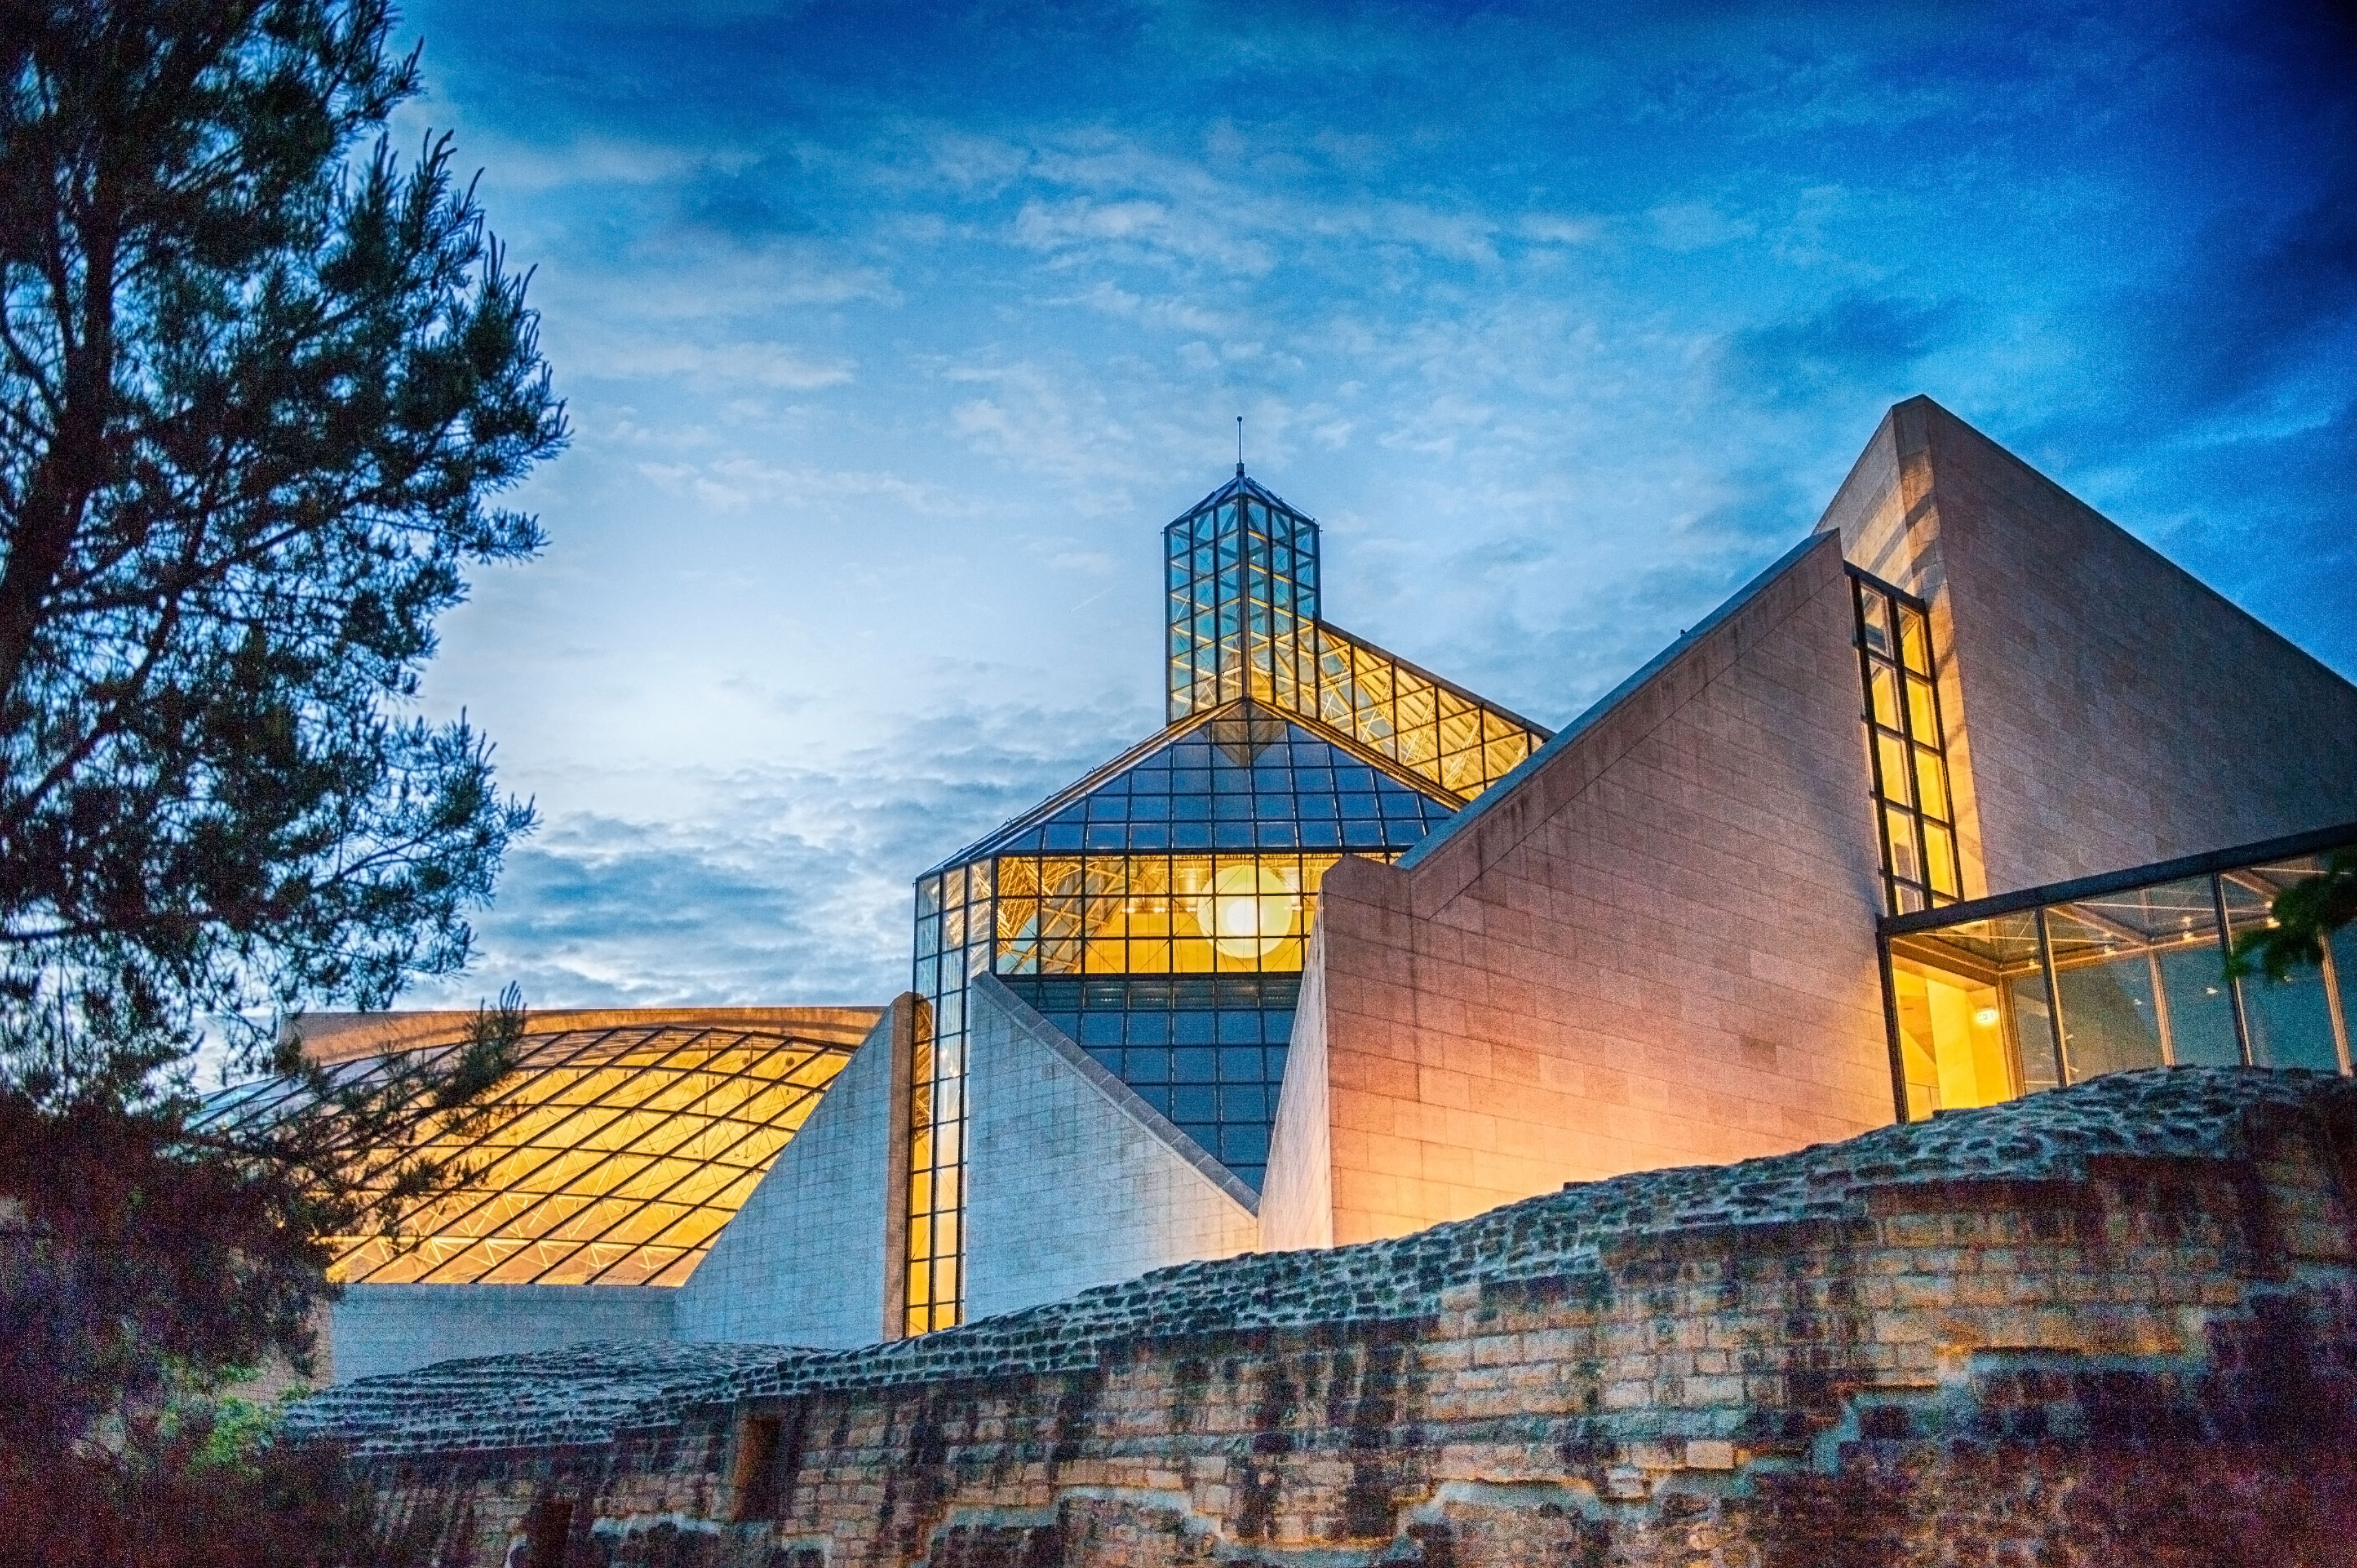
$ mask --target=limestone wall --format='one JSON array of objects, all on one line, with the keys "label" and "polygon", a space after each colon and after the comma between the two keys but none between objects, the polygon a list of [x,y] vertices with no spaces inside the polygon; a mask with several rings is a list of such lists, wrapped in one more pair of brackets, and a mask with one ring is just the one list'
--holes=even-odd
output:
[{"label": "limestone wall", "polygon": [[804,1568],[1188,1564],[1821,1568],[2015,1563],[2062,1567],[2343,1563],[2357,1524],[2357,1099],[2346,1084],[2301,1075],[2183,1069],[2136,1074],[1727,1168],[1660,1171],[1573,1188],[1394,1241],[1195,1265],[920,1339],[832,1355],[672,1346],[461,1364],[336,1390],[297,1412],[297,1431],[346,1440],[396,1503],[444,1532],[445,1563],[494,1564],[560,1520],[566,1538],[534,1544],[532,1562]]},{"label": "limestone wall", "polygon": [[1932,401],[1919,396],[1892,409],[1825,514],[1821,528],[1839,534],[1850,561],[1929,600],[1962,822],[1968,896],[2007,892],[2357,820],[2357,688]]},{"label": "limestone wall", "polygon": [[911,999],[904,995],[877,1017],[851,1060],[678,1293],[674,1331],[681,1339],[838,1347],[869,1344],[885,1337],[892,1314],[888,1297],[888,1251],[895,1230],[889,1191],[892,1131],[903,1110],[893,1096],[895,1053],[905,1054],[911,1025]]},{"label": "limestone wall", "polygon": [[[1627,1171],[1765,1155],[1877,1126],[1894,1115],[1873,938],[1880,900],[1868,805],[1850,590],[1835,540],[1804,544],[1394,868],[1348,858],[1328,873],[1297,1032],[1263,1205],[1270,1246],[1394,1236],[1561,1185]],[[1330,1229],[1321,1234],[1309,1191],[1322,1179],[1330,1194]],[[1323,1067],[1324,1085],[1295,1081]],[[1323,1099],[1323,1129],[1306,1107]]]},{"label": "limestone wall", "polygon": [[1180,1262],[1229,1256],[1254,1249],[1260,1234],[1251,1190],[1118,1078],[1096,1063],[994,977],[976,975],[969,989],[967,1311],[976,1318],[1028,1307]]}]

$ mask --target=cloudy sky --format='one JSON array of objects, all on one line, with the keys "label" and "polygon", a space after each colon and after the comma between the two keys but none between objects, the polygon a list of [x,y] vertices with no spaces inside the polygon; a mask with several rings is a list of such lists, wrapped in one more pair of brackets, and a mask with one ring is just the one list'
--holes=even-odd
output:
[{"label": "cloudy sky", "polygon": [[1157,529],[1230,472],[1239,412],[1254,476],[1325,524],[1326,611],[1340,623],[1550,725],[1571,716],[1807,531],[1891,401],[1927,392],[2347,674],[2357,656],[2357,91],[2348,34],[2321,9],[2155,5],[1122,5],[412,0],[429,87],[399,130],[448,129],[533,297],[576,439],[524,492],[554,540],[538,563],[485,575],[447,628],[429,705],[470,713],[544,824],[511,858],[474,972],[408,1000],[464,1003],[515,979],[534,1004],[877,1001],[904,984],[913,874],[1159,723]]}]

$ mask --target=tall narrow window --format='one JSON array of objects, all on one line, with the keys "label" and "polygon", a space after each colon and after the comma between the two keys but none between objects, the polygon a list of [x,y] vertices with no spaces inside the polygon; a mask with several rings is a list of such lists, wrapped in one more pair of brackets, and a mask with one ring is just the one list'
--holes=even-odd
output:
[{"label": "tall narrow window", "polygon": [[1962,897],[1960,858],[1926,605],[1901,591],[1851,567],[1873,803],[1889,909],[1896,915],[1956,902]]},{"label": "tall narrow window", "polygon": [[909,1159],[906,1252],[905,1331],[913,1336],[962,1322],[964,1289],[961,1238],[963,1205],[967,1033],[965,1013],[967,978],[987,962],[993,904],[992,864],[985,860],[929,875],[919,881],[915,990],[919,993],[909,1112]]}]

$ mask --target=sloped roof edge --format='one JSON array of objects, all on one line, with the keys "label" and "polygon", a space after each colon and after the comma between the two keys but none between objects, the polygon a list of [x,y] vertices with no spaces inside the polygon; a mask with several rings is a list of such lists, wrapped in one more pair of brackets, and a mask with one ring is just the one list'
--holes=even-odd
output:
[{"label": "sloped roof edge", "polygon": [[976,860],[1006,836],[1036,825],[1166,746],[1212,721],[1233,717],[1251,708],[1284,723],[1298,725],[1361,763],[1379,770],[1403,788],[1462,811],[1464,799],[1317,717],[1277,704],[1246,697],[1193,713],[1163,727],[1036,804],[1006,821],[919,873],[920,879]]},{"label": "sloped roof edge", "polygon": [[1315,520],[1289,504],[1242,472],[1240,464],[1238,474],[1176,516],[1166,528],[1186,521],[1212,507],[1240,495],[1248,495],[1299,521],[1315,524]]},{"label": "sloped roof edge", "polygon": [[1234,1202],[1256,1218],[1259,1205],[1258,1196],[1189,1134],[1163,1115],[1125,1081],[1102,1066],[996,976],[986,971],[974,977],[971,988],[1006,1013],[1030,1038],[1077,1071],[1117,1107]]},{"label": "sloped roof edge", "polygon": [[1517,789],[1634,695],[1710,637],[1815,549],[1830,542],[1838,550],[1836,535],[1813,533],[1790,550],[1601,699],[1598,700],[1504,777],[1403,855],[1395,865],[1402,871],[1411,870]]}]

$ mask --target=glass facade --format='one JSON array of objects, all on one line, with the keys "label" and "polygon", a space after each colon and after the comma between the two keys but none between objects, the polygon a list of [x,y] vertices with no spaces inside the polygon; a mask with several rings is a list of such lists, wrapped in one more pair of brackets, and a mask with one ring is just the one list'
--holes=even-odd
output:
[{"label": "glass facade", "polygon": [[1166,529],[1168,653],[1168,716],[1171,722],[1247,698],[1318,722],[1466,801],[1501,779],[1544,740],[1546,731],[1318,618],[1317,524],[1240,474]]},{"label": "glass facade", "polygon": [[[430,1122],[419,1131],[420,1146],[457,1157],[472,1168],[458,1187],[410,1208],[392,1235],[338,1239],[331,1277],[347,1283],[682,1284],[809,1115],[852,1053],[848,1047],[767,1033],[720,1028],[641,1026],[527,1036],[515,1074],[496,1095],[489,1128],[466,1144],[441,1140]],[[218,1096],[201,1126],[285,1113],[298,1090],[290,1081],[270,1080]],[[374,1058],[337,1069],[362,1079],[390,1071],[389,1060]]]},{"label": "glass facade", "polygon": [[921,997],[910,1099],[906,1329],[914,1334],[957,1324],[963,1314],[966,992],[971,976],[990,971],[1246,1183],[1261,1185],[1320,878],[1343,854],[1394,860],[1534,751],[1546,733],[1318,620],[1317,525],[1241,474],[1168,527],[1169,726],[918,880],[914,988]]},{"label": "glass facade", "polygon": [[1921,601],[1852,567],[1851,571],[1869,769],[1889,911],[1901,914],[1954,903],[1962,897],[1961,862],[1926,606]]},{"label": "glass facade", "polygon": [[1316,650],[1308,633],[1318,618],[1318,526],[1246,478],[1240,469],[1236,478],[1168,527],[1165,533],[1169,666],[1167,718],[1171,722],[1249,697],[1297,706],[1291,694],[1316,687]]},{"label": "glass facade", "polygon": [[2270,920],[2268,908],[2278,892],[2319,869],[2325,851],[2357,839],[2357,828],[2120,875],[1884,921],[1894,1059],[1902,1114],[1911,1120],[2126,1069],[2168,1065],[2255,1066],[2347,1073],[2351,1064],[2347,968],[2357,957],[2347,930],[2327,946],[2322,965],[2298,969],[2284,982],[2226,975],[2226,955],[2233,938]]},{"label": "glass facade", "polygon": [[1253,1188],[1262,1185],[1299,985],[1297,973],[1226,973],[1212,975],[1092,980],[1010,977],[1007,985]]}]

